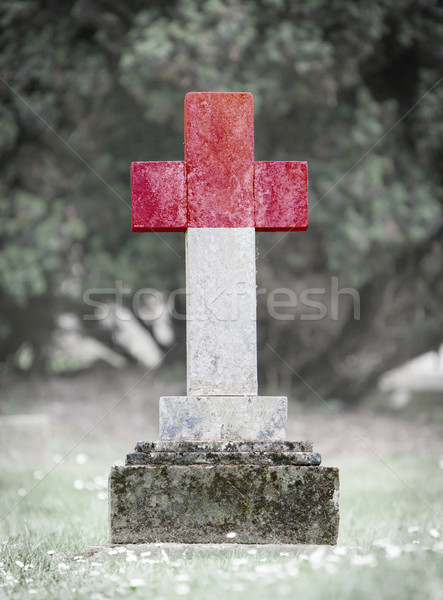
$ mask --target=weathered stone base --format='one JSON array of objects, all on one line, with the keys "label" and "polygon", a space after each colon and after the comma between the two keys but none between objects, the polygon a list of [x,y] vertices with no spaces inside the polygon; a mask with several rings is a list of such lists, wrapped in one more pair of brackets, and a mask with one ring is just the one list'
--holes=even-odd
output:
[{"label": "weathered stone base", "polygon": [[319,453],[313,451],[312,442],[266,441],[215,441],[211,442],[201,441],[172,441],[163,440],[156,442],[138,442],[133,453],[128,454],[126,458],[126,465],[214,465],[218,464],[281,465],[318,466],[321,462],[321,457]]},{"label": "weathered stone base", "polygon": [[[110,504],[110,541],[115,544],[171,542],[190,543],[293,544],[335,544],[338,536],[339,512],[338,508],[339,478],[337,469],[315,466],[240,464],[189,465],[129,465],[112,468],[109,482]],[[226,537],[229,532],[234,532],[236,537]]]},{"label": "weathered stone base", "polygon": [[165,440],[282,440],[286,440],[287,404],[287,397],[277,396],[175,396],[175,397],[160,397],[160,439]]}]

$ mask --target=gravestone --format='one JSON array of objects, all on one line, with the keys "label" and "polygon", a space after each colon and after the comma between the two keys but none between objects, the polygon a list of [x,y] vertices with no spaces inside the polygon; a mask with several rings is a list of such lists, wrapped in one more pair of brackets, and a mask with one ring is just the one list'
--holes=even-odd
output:
[{"label": "gravestone", "polygon": [[307,165],[303,162],[254,162],[253,99],[249,93],[188,93],[185,98],[185,162],[137,162],[132,164],[132,231],[186,231],[187,341],[187,396],[160,398],[160,440],[140,442],[126,460],[126,465],[113,467],[110,476],[110,537],[112,543],[178,542],[183,543],[238,543],[335,544],[338,533],[338,469],[320,466],[321,456],[313,451],[312,442],[286,441],[287,397],[258,395],[257,374],[255,231],[281,231],[304,230],[308,227],[307,194]]}]

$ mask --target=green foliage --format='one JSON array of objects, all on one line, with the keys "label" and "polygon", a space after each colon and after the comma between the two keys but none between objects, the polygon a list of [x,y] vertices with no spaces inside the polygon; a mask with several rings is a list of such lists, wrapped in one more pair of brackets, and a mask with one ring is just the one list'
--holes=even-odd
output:
[{"label": "green foliage", "polygon": [[65,203],[58,199],[50,204],[44,199],[19,189],[14,191],[11,203],[4,200],[0,201],[0,236],[4,245],[4,249],[0,256],[0,278],[2,291],[18,303],[25,303],[28,297],[41,295],[47,292],[51,282],[53,286],[61,283],[65,270],[66,259],[74,243],[84,237],[86,230],[85,224],[77,217],[66,215]]}]

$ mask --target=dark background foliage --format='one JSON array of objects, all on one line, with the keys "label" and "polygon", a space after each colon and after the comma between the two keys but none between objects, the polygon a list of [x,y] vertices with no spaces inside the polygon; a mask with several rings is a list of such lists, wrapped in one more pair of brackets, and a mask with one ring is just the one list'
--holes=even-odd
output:
[{"label": "dark background foliage", "polygon": [[[304,306],[281,310],[288,320],[270,319],[265,294],[259,296],[260,382],[269,388],[292,387],[301,399],[311,393],[299,376],[323,396],[355,400],[370,389],[382,372],[441,343],[443,328],[443,178],[442,174],[443,86],[438,84],[443,64],[443,7],[435,0],[294,1],[290,0],[66,1],[21,0],[0,2],[0,144],[1,160],[0,217],[0,359],[4,373],[14,368],[14,356],[26,341],[34,349],[34,370],[45,372],[47,351],[58,315],[66,311],[84,314],[83,291],[93,287],[111,287],[119,279],[135,290],[147,286],[167,292],[184,284],[183,257],[182,234],[131,234],[129,164],[133,160],[182,160],[183,98],[187,91],[251,91],[255,102],[256,154],[257,160],[308,160],[310,172],[310,227],[307,233],[258,235],[258,286],[269,290],[286,285],[299,295],[308,288],[324,288],[327,313],[322,320],[308,320]],[[342,288],[356,288],[361,297],[361,319],[355,320],[350,294],[341,295],[338,318],[332,318],[330,299],[333,280]],[[184,340],[183,321],[175,322],[178,340]],[[176,361],[185,361],[183,343],[175,351]],[[284,357],[285,365],[269,348]]]}]

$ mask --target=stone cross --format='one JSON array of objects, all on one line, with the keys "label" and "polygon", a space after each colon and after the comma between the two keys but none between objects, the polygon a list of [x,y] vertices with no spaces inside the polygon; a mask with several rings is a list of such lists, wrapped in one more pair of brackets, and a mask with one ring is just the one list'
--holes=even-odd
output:
[{"label": "stone cross", "polygon": [[125,466],[113,466],[109,480],[109,507],[110,541],[114,544],[172,542],[176,543],[305,544],[335,544],[339,525],[339,470],[320,466],[321,458],[310,441],[286,441],[287,397],[259,397],[257,387],[256,338],[255,231],[302,230],[307,228],[307,165],[303,162],[254,162],[252,95],[245,93],[189,93],[185,100],[185,162],[136,162],[132,166],[133,231],[186,231],[187,339],[187,396],[160,398],[160,441],[138,441],[134,452],[127,455]]},{"label": "stone cross", "polygon": [[303,162],[255,162],[254,157],[253,99],[250,93],[188,93],[185,98],[185,160],[169,162],[134,162],[131,171],[132,201],[132,230],[139,232],[186,231],[187,351],[187,397],[162,397],[160,403],[160,438],[166,440],[286,440],[287,398],[258,396],[257,374],[255,231],[304,231],[308,225],[307,182],[307,164]]}]

